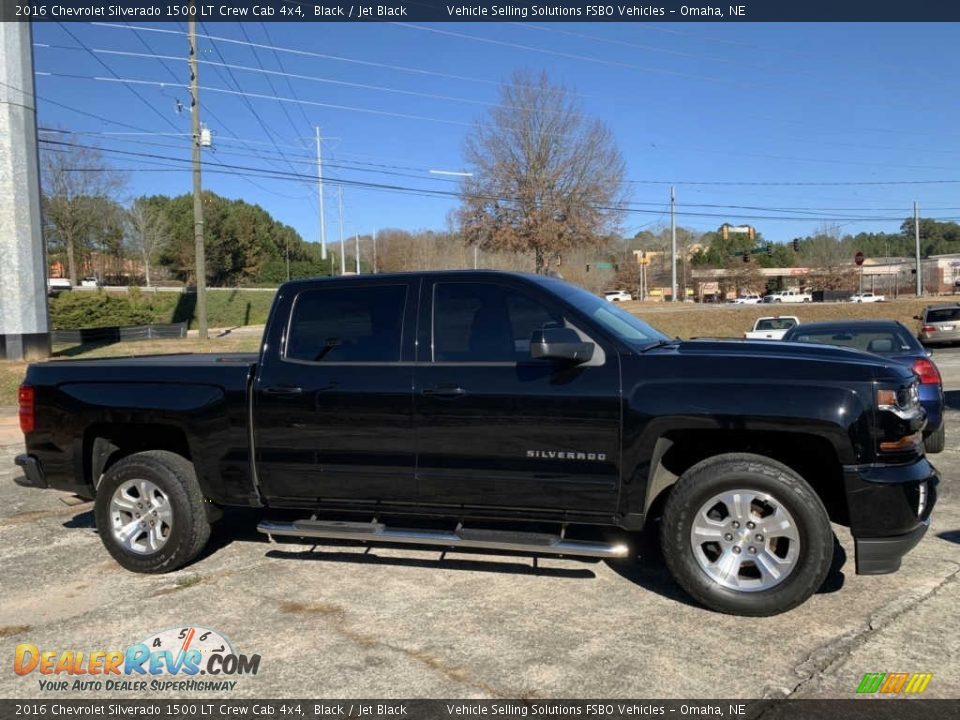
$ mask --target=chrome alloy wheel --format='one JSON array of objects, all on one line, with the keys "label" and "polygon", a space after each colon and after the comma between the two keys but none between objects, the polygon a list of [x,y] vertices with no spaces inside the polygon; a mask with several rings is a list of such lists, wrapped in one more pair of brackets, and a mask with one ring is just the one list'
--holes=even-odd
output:
[{"label": "chrome alloy wheel", "polygon": [[713,496],[698,509],[693,521],[690,538],[693,553],[701,569],[715,582],[725,588],[745,592],[769,590],[783,582],[796,567],[800,553],[800,540],[796,522],[784,505],[767,493],[744,489],[734,489]]},{"label": "chrome alloy wheel", "polygon": [[114,491],[110,504],[111,529],[114,538],[124,549],[137,554],[149,554],[159,551],[169,539],[173,525],[173,511],[167,496],[159,487],[149,480],[135,479],[123,483]]}]

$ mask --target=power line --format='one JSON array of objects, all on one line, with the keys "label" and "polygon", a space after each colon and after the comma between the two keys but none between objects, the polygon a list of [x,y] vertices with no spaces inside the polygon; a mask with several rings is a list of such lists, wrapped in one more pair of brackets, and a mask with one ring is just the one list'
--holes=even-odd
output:
[{"label": "power line", "polygon": [[[454,96],[406,90],[384,86],[338,80],[302,74],[265,69],[262,65],[258,68],[242,65],[217,63],[213,61],[205,60],[200,62],[207,65],[263,74],[267,76],[272,75],[300,80],[337,85],[345,87],[406,95],[416,97],[492,107],[515,107],[501,105],[497,103]],[[95,48],[95,52],[120,56],[168,59],[171,56],[143,54],[134,52]]]},{"label": "power line", "polygon": [[[495,86],[504,85],[500,81],[459,75],[399,65],[357,59],[274,45],[270,45],[259,43],[251,43],[258,47],[283,53],[318,59],[349,63],[407,73],[440,78],[465,82],[471,82]],[[228,37],[198,34],[198,36],[216,42],[244,45],[252,44]],[[173,34],[184,34],[180,31],[142,26],[137,26],[139,30]],[[93,25],[118,29],[129,29],[123,25],[111,23],[90,23]]]},{"label": "power line", "polygon": [[[115,72],[73,33],[63,23],[59,22],[56,24],[65,32],[81,47],[114,77],[119,81],[123,82]],[[174,129],[179,129],[166,115],[161,112],[135,89],[125,82],[124,86],[155,113]]]},{"label": "power line", "polygon": [[[297,107],[304,122],[305,126],[308,130],[314,126],[304,111],[302,104],[298,104]],[[287,72],[282,59],[276,49],[272,48],[270,49],[279,67],[282,72]],[[266,23],[260,22],[259,24],[269,44],[274,45],[269,33]],[[289,78],[285,78],[286,84],[291,94],[295,99],[300,100],[294,87]]]},{"label": "power line", "polygon": [[[428,121],[467,127],[471,127],[472,123],[467,122],[416,115],[366,108],[355,107],[307,100],[301,100],[259,93],[206,86],[200,86],[201,90],[239,96],[247,98],[254,98],[301,104],[336,110],[357,112],[417,121]],[[64,73],[44,73],[50,76],[107,82],[116,82],[152,86],[169,86],[170,83],[156,81],[114,77],[87,76]]]},{"label": "power line", "polygon": [[[340,178],[332,181],[343,185],[367,189],[437,197],[462,198],[462,193],[441,190],[344,179]],[[902,221],[903,217],[791,217],[760,215],[741,215],[741,219],[748,219],[774,221],[797,221],[824,220],[853,222],[868,221],[878,222],[887,221]],[[312,180],[314,176],[294,172],[276,171],[241,165],[229,165],[224,163],[221,167],[232,170],[257,173],[261,176],[302,181],[308,178]],[[591,206],[596,209],[636,214],[661,215],[663,211],[657,208],[645,209],[619,205],[606,205],[596,204]],[[135,157],[164,160],[181,164],[185,159],[153,154],[111,149],[97,148],[103,152]],[[680,210],[677,215],[693,217],[729,218],[729,213],[705,213]],[[518,198],[503,196],[473,194],[470,196],[489,201],[515,202]],[[81,144],[44,140],[45,144],[86,147]],[[955,219],[951,218],[930,218],[941,221]],[[175,166],[169,170],[179,170]]]},{"label": "power line", "polygon": [[[229,67],[227,67],[227,72],[237,89],[237,94],[241,96],[245,105],[253,115],[257,122],[263,130],[266,137],[273,143],[274,147],[291,169],[295,170],[294,166],[291,164],[275,141],[271,129],[266,125],[258,112],[245,94],[239,91],[240,85],[233,74]],[[226,66],[226,62],[218,46],[214,45],[214,49],[221,61]],[[201,27],[206,31],[206,25],[201,22]],[[201,89],[207,90],[210,88],[205,88],[201,87]]]}]

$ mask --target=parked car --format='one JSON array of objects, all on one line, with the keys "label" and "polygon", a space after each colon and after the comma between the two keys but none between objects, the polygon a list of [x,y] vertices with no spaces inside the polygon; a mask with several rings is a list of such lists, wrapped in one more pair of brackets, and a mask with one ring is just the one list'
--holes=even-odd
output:
[{"label": "parked car", "polygon": [[886,300],[885,295],[876,294],[869,292],[865,292],[863,293],[858,293],[854,294],[849,297],[849,302],[862,303],[885,302]]},{"label": "parked car", "polygon": [[69,278],[48,278],[47,282],[48,292],[48,296],[55,296],[64,291],[73,289]]},{"label": "parked car", "polygon": [[771,293],[763,297],[763,303],[805,303],[812,302],[812,295],[796,289],[790,289]]},{"label": "parked car", "polygon": [[918,338],[923,344],[928,346],[953,343],[960,341],[960,304],[943,304],[927,306],[921,315],[914,317],[922,323]]},{"label": "parked car", "polygon": [[730,301],[731,304],[743,305],[756,304],[760,304],[762,301],[762,297],[756,293],[750,293],[739,296],[735,299]]},{"label": "parked car", "polygon": [[93,499],[97,533],[110,555],[127,570],[143,573],[173,572],[199,556],[223,507],[259,508],[259,531],[269,536],[522,552],[537,555],[631,558],[630,539],[656,517],[667,568],[693,598],[719,611],[751,616],[773,615],[800,605],[822,586],[833,562],[835,542],[831,519],[850,525],[857,573],[893,573],[928,529],[939,477],[917,439],[926,420],[911,369],[879,357],[820,345],[673,340],[617,306],[554,277],[486,271],[443,271],[300,280],[283,284],[275,296],[259,353],[178,355],[37,363],[29,365],[18,399],[26,452],[16,458],[22,486],[63,490]]},{"label": "parked car", "polygon": [[920,401],[927,413],[927,424],[922,433],[927,453],[939,453],[944,449],[945,441],[944,410],[944,397],[941,375],[929,353],[902,323],[891,320],[864,320],[811,323],[794,328],[787,332],[783,339],[792,342],[819,343],[850,348],[879,355],[912,369],[920,379],[919,394]]},{"label": "parked car", "polygon": [[81,287],[92,287],[96,288],[102,286],[99,278],[92,276],[82,278],[81,283]]},{"label": "parked car", "polygon": [[757,319],[752,329],[744,332],[743,339],[762,340],[781,340],[786,332],[790,329],[800,324],[799,318],[793,316],[766,316]]},{"label": "parked car", "polygon": [[604,298],[610,302],[621,302],[632,301],[633,297],[629,292],[622,290],[610,290],[604,292]]}]

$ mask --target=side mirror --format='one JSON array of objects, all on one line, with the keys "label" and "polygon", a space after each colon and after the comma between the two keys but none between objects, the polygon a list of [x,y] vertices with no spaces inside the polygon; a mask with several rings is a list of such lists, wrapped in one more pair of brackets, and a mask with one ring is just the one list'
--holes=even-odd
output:
[{"label": "side mirror", "polygon": [[593,343],[583,342],[577,332],[571,328],[563,327],[549,327],[533,331],[530,342],[530,354],[532,358],[562,361],[578,364],[587,362],[592,358],[595,347]]}]

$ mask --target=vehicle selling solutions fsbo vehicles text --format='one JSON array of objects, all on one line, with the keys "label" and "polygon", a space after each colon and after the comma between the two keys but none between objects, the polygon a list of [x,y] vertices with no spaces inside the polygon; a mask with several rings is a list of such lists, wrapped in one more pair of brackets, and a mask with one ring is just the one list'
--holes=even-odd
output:
[{"label": "vehicle selling solutions fsbo vehicles text", "polygon": [[525,19],[531,17],[578,17],[589,18],[612,17],[645,17],[666,16],[666,11],[663,7],[628,5],[589,5],[582,7],[572,7],[541,5],[524,6],[502,5],[481,6],[477,5],[446,5],[448,16],[455,17],[482,17],[489,18],[508,17]]}]

